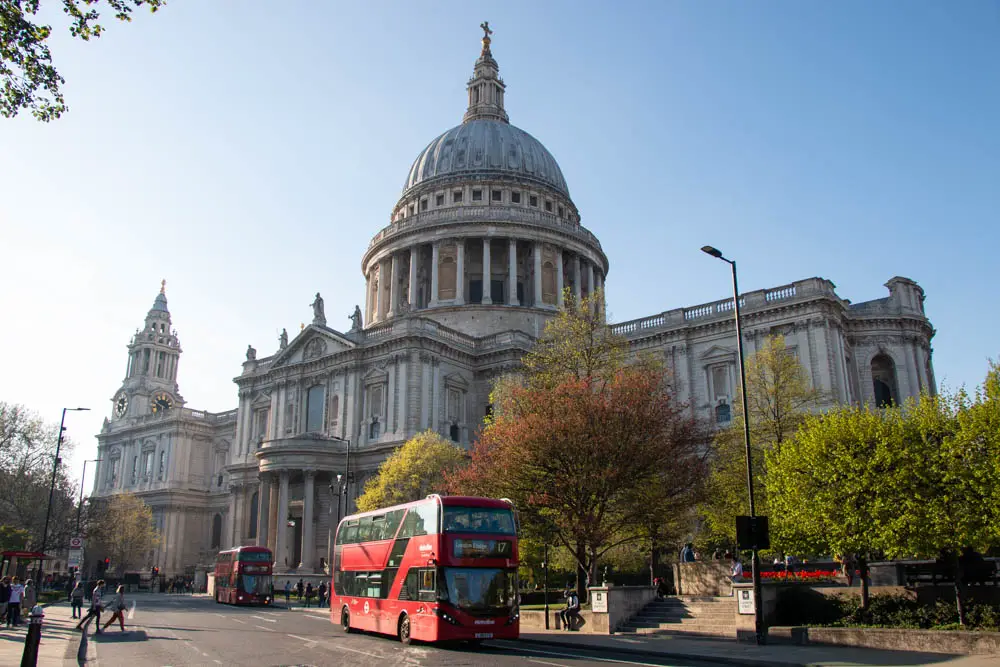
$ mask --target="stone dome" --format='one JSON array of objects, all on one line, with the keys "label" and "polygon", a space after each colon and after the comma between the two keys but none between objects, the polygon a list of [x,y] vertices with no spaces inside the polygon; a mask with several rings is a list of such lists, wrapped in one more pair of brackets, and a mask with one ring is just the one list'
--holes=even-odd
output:
[{"label": "stone dome", "polygon": [[405,192],[417,186],[447,178],[468,176],[501,177],[507,176],[530,181],[549,187],[569,198],[568,188],[558,163],[542,143],[526,132],[502,120],[486,119],[473,119],[465,122],[443,133],[422,150],[411,166],[404,188]]}]

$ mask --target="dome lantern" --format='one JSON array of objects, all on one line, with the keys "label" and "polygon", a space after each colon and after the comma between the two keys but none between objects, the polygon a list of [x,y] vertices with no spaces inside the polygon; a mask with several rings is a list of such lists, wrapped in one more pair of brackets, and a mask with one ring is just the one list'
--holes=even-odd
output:
[{"label": "dome lantern", "polygon": [[509,119],[504,107],[504,98],[505,85],[499,75],[498,63],[493,59],[490,48],[492,31],[487,21],[480,26],[484,31],[481,53],[475,64],[474,74],[467,84],[469,103],[467,110],[463,118],[463,124],[475,120],[491,120],[509,123]]}]

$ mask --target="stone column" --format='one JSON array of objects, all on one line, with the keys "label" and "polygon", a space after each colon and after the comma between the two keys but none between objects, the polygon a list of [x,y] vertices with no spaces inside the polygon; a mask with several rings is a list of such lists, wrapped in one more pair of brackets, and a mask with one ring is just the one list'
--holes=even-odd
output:
[{"label": "stone column", "polygon": [[369,282],[377,282],[377,286],[370,292],[371,308],[370,322],[377,322],[383,314],[380,309],[380,301],[379,296],[382,284],[385,278],[384,274],[381,271],[380,263],[376,262],[374,266],[379,268],[377,281],[373,280]]},{"label": "stone column", "polygon": [[417,309],[418,294],[417,275],[419,251],[419,246],[414,245],[410,249],[409,282],[408,296],[409,306],[411,310]]},{"label": "stone column", "polygon": [[465,303],[464,293],[465,277],[464,260],[465,246],[464,239],[460,238],[456,240],[456,287],[455,298],[457,304],[462,305]]},{"label": "stone column", "polygon": [[391,264],[389,258],[383,258],[379,261],[380,269],[379,297],[379,309],[383,320],[387,319],[392,316],[391,306],[387,303],[389,299],[389,295],[387,295],[386,284],[388,282],[391,291],[391,283],[392,279],[391,270]]},{"label": "stone column", "polygon": [[399,254],[394,252],[391,257],[391,268],[390,301],[388,312],[388,317],[394,317],[399,313],[400,297],[400,259]]},{"label": "stone column", "polygon": [[574,255],[573,260],[574,284],[574,293],[575,299],[579,302],[582,297],[581,261],[580,255]]},{"label": "stone column", "polygon": [[517,295],[517,239],[513,238],[509,240],[509,262],[508,289],[509,295],[507,304],[515,306],[519,305],[519,301]]},{"label": "stone column", "polygon": [[564,276],[563,253],[561,248],[557,248],[556,255],[556,288],[557,292],[556,299],[557,299],[556,304],[558,308],[562,308],[564,305],[564,298],[563,294],[564,286]]},{"label": "stone column", "polygon": [[229,525],[230,543],[227,547],[220,545],[219,549],[227,548],[231,548],[239,545],[238,524],[237,518],[238,498],[242,491],[241,485],[230,488],[229,498],[228,517]]},{"label": "stone column", "polygon": [[436,241],[432,244],[431,291],[428,307],[436,307],[438,304],[439,267],[439,257],[440,243]]},{"label": "stone column", "polygon": [[588,261],[587,266],[587,283],[588,297],[592,297],[594,290],[595,281],[594,272],[594,267],[593,263]]},{"label": "stone column", "polygon": [[543,306],[542,283],[542,243],[536,240],[533,245],[534,279],[533,277],[534,299],[533,306],[538,307]]},{"label": "stone column", "polygon": [[270,475],[262,472],[259,476],[258,497],[258,508],[257,545],[266,547],[268,543],[268,538],[270,506]]},{"label": "stone column", "polygon": [[481,304],[492,304],[491,293],[491,239],[487,236],[483,241],[483,291]]},{"label": "stone column", "polygon": [[314,512],[314,493],[315,471],[311,470],[304,471],[303,520],[301,555],[301,562],[299,567],[308,572],[315,571],[315,542],[313,518]]},{"label": "stone column", "polygon": [[286,562],[287,556],[287,525],[289,498],[289,471],[283,469],[279,474],[279,487],[276,522],[276,536],[274,556],[277,569],[287,570],[289,566]]},{"label": "stone column", "polygon": [[370,288],[371,278],[370,272],[365,272],[365,285],[366,289],[365,294],[366,307],[364,313],[364,320],[366,324],[371,321],[371,303],[370,296],[371,292]]},{"label": "stone column", "polygon": [[278,494],[277,475],[274,473],[270,473],[268,487],[268,500],[267,504],[268,510],[268,527],[267,542],[266,546],[274,553],[276,548],[278,505]]}]

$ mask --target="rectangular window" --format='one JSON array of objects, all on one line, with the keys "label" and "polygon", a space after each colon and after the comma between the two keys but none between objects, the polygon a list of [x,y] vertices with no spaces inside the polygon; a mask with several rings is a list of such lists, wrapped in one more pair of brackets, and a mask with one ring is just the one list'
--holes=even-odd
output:
[{"label": "rectangular window", "polygon": [[404,583],[401,587],[398,597],[401,600],[417,600],[419,596],[419,572],[415,569],[411,569],[407,575]]},{"label": "rectangular window", "polygon": [[428,199],[424,198],[420,200],[420,211],[424,211],[428,210]]},{"label": "rectangular window", "polygon": [[317,385],[309,389],[307,395],[306,432],[316,433],[324,431],[323,426],[325,395],[325,386]]},{"label": "rectangular window", "polygon": [[439,533],[438,518],[438,505],[432,500],[410,507],[405,517],[397,539],[430,534],[435,534]]},{"label": "rectangular window", "polygon": [[559,206],[558,209],[558,217],[563,218],[564,216],[564,208],[561,206]]},{"label": "rectangular window", "polygon": [[440,207],[444,205],[444,201],[445,197],[443,194],[437,194],[435,200],[435,206]]},{"label": "rectangular window", "polygon": [[436,570],[428,568],[419,570],[419,600],[424,601],[435,601],[437,589],[436,587]]},{"label": "rectangular window", "polygon": [[462,422],[460,414],[460,392],[456,389],[449,389],[447,397],[447,419],[451,422]]},{"label": "rectangular window", "polygon": [[729,396],[728,383],[728,367],[723,365],[713,367],[712,372],[713,392],[715,400],[721,399]]},{"label": "rectangular window", "polygon": [[492,190],[491,197],[492,202],[502,202],[502,190]]},{"label": "rectangular window", "polygon": [[462,202],[463,198],[463,194],[462,191],[458,190],[453,192],[453,203],[458,203]]},{"label": "rectangular window", "polygon": [[382,402],[383,402],[383,385],[379,385],[370,388],[369,393],[369,417],[380,417],[383,412]]},{"label": "rectangular window", "polygon": [[482,201],[483,196],[482,189],[474,189],[472,192],[472,201]]},{"label": "rectangular window", "polygon": [[538,205],[538,200],[537,196],[533,195],[529,195],[529,205],[533,207],[537,207]]},{"label": "rectangular window", "polygon": [[411,217],[414,214],[415,210],[415,208],[413,204],[410,204],[408,207],[408,212]]},{"label": "rectangular window", "polygon": [[551,201],[546,201],[545,204],[545,210],[548,212],[552,212],[553,208],[553,205]]},{"label": "rectangular window", "polygon": [[516,191],[512,192],[511,193],[511,202],[517,204],[521,203],[521,193]]}]

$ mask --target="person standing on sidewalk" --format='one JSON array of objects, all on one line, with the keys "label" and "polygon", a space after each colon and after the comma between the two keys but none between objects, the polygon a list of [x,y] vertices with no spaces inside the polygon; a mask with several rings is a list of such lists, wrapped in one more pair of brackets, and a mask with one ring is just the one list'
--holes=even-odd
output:
[{"label": "person standing on sidewalk", "polygon": [[8,577],[4,577],[0,582],[0,623],[4,622],[7,616],[7,611],[10,594],[10,582]]},{"label": "person standing on sidewalk", "polygon": [[21,602],[24,591],[24,586],[19,581],[18,577],[14,576],[11,583],[7,609],[7,627],[16,626],[20,624],[20,614]]},{"label": "person standing on sidewalk", "polygon": [[21,607],[25,612],[25,616],[30,615],[31,611],[37,603],[37,590],[30,578],[25,583],[25,589],[23,594]]},{"label": "person standing on sidewalk", "polygon": [[70,594],[70,598],[72,609],[72,618],[77,619],[82,619],[82,609],[85,593],[84,587],[78,580],[73,587]]},{"label": "person standing on sidewalk", "polygon": [[124,594],[124,585],[119,585],[116,590],[116,595],[109,603],[107,608],[113,610],[113,614],[103,626],[105,630],[117,619],[120,623],[121,631],[125,631],[124,617],[127,607],[127,605]]},{"label": "person standing on sidewalk", "polygon": [[285,598],[286,606],[290,605],[291,586],[291,582],[287,579],[284,586],[284,594]]}]

